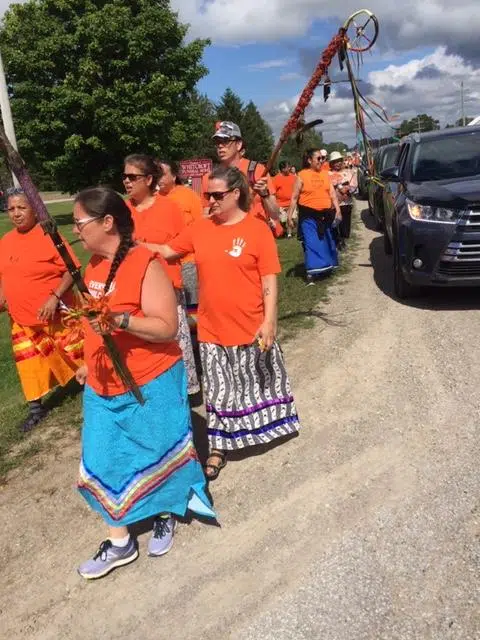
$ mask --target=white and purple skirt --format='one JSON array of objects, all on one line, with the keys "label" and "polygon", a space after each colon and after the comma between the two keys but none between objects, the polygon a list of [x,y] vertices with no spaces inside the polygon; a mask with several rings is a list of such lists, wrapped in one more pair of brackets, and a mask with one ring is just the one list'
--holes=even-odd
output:
[{"label": "white and purple skirt", "polygon": [[207,417],[207,432],[211,449],[228,450],[242,449],[251,446],[268,443],[275,439],[296,434],[300,427],[296,408],[281,349],[276,342],[268,352],[262,352],[257,344],[224,347],[216,344],[201,342],[200,347]]}]

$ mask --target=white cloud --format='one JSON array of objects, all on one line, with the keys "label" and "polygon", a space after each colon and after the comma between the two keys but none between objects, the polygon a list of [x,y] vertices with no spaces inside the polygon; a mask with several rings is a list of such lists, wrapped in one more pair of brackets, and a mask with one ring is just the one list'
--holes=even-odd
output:
[{"label": "white cloud", "polygon": [[[171,0],[173,8],[178,11],[181,19],[191,24],[191,34],[212,38],[214,42],[274,41],[282,38],[304,36],[314,20],[332,19],[332,36],[335,24],[341,25],[359,6],[358,0],[321,0],[271,0],[264,2],[253,0]],[[478,9],[478,0],[457,0],[452,4],[450,0],[402,0],[400,9],[398,0],[369,0],[368,6],[377,16],[380,22],[380,34],[379,45],[380,49],[408,50],[420,45],[431,46],[446,45],[449,51],[458,51],[466,57],[479,57],[478,34],[480,27],[480,13]]]},{"label": "white cloud", "polygon": [[252,71],[267,70],[269,69],[287,67],[292,62],[287,59],[270,59],[272,60],[267,60],[247,65],[247,69]]},{"label": "white cloud", "polygon": [[[402,65],[389,65],[384,70],[370,72],[367,77],[368,96],[386,109],[389,115],[399,114],[399,118],[394,121],[397,125],[402,119],[408,119],[419,113],[426,113],[440,120],[442,127],[447,123],[453,123],[461,117],[461,81],[465,85],[465,111],[467,116],[480,115],[480,70],[464,62],[460,56],[447,54],[445,47],[439,47],[433,53],[422,58],[412,60]],[[319,88],[311,104],[306,120],[320,118],[325,122],[319,128],[324,134],[327,141],[342,140],[351,144],[355,138],[355,122],[353,108],[353,100],[349,95],[349,86],[335,85],[329,100],[325,104]],[[261,111],[273,128],[277,137],[298,100],[298,95],[277,104],[265,104]],[[372,137],[382,137],[390,134],[391,129],[374,116],[375,126],[367,121],[367,129]]]},{"label": "white cloud", "polygon": [[292,81],[301,79],[303,77],[301,73],[295,72],[288,72],[281,75],[280,74],[279,80],[282,81]]}]

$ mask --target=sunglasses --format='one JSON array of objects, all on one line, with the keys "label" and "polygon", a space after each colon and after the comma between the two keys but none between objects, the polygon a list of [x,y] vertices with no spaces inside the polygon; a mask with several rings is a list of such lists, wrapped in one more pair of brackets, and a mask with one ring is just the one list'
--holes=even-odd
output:
[{"label": "sunglasses", "polygon": [[138,179],[142,177],[146,177],[146,174],[141,174],[123,173],[122,176],[122,180],[124,181],[128,179],[131,182],[136,182]]},{"label": "sunglasses", "polygon": [[204,192],[204,197],[207,201],[213,198],[216,202],[225,200],[224,199],[225,195],[233,191],[233,189],[231,189],[226,191],[220,192],[219,191],[213,192]]}]

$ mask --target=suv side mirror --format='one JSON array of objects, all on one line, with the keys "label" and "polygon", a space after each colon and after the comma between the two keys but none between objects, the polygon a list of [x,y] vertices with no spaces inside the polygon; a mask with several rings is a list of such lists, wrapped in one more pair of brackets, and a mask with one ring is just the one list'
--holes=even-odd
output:
[{"label": "suv side mirror", "polygon": [[399,173],[398,167],[391,167],[383,170],[380,174],[380,176],[384,181],[389,182],[400,182]]}]

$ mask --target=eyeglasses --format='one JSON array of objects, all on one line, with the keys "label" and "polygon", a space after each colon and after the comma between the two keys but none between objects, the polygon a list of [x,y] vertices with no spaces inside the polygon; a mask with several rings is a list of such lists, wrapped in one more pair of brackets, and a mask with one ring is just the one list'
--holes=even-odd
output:
[{"label": "eyeglasses", "polygon": [[91,222],[100,220],[102,218],[98,218],[86,217],[87,218],[82,218],[77,220],[73,217],[73,224],[79,231],[84,227]]},{"label": "eyeglasses", "polygon": [[122,180],[124,181],[128,180],[131,182],[136,182],[139,178],[144,177],[146,177],[146,174],[141,174],[123,173],[122,176]]},{"label": "eyeglasses", "polygon": [[204,192],[204,197],[207,201],[211,199],[212,198],[216,201],[223,201],[226,194],[227,194],[233,191],[233,189],[229,189],[229,190],[221,192],[218,191],[214,192]]},{"label": "eyeglasses", "polygon": [[237,138],[225,138],[221,137],[223,138],[214,138],[214,142],[215,146],[227,146],[237,141]]}]

